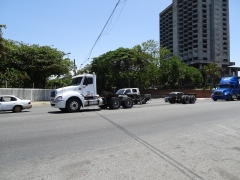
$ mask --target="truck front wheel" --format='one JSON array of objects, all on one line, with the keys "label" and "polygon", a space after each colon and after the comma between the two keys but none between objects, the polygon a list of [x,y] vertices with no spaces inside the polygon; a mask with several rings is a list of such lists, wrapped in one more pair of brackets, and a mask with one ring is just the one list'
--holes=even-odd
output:
[{"label": "truck front wheel", "polygon": [[232,100],[232,96],[230,94],[227,99],[227,101],[231,101]]},{"label": "truck front wheel", "polygon": [[67,110],[70,112],[76,112],[80,111],[80,105],[81,107],[80,102],[77,98],[72,98],[68,100],[67,105]]}]

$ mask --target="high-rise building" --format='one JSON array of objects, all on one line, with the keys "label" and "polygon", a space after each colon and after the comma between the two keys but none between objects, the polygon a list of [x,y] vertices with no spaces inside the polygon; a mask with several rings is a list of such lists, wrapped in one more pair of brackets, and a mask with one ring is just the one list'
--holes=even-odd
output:
[{"label": "high-rise building", "polygon": [[165,47],[166,47],[171,51],[173,55],[177,55],[181,60],[187,64],[201,69],[205,65],[211,63],[216,63],[219,67],[223,67],[228,70],[226,74],[230,75],[237,76],[239,67],[228,67],[236,64],[230,61],[230,47],[229,24],[229,0],[173,0],[171,5],[170,5],[160,13],[160,44]]}]

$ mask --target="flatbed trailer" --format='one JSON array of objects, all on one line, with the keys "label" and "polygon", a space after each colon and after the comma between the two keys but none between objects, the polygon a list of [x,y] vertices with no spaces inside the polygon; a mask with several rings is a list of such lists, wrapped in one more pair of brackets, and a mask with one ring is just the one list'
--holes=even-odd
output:
[{"label": "flatbed trailer", "polygon": [[188,104],[194,104],[196,101],[196,94],[193,93],[185,94],[182,92],[171,92],[170,94],[169,92],[168,98],[168,102],[171,104],[177,103]]}]

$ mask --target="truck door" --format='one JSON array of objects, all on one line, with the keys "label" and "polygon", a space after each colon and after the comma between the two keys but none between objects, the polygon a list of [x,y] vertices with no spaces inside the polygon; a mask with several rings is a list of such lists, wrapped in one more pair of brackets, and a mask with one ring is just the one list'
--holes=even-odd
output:
[{"label": "truck door", "polygon": [[93,79],[94,78],[90,77],[85,76],[83,83],[83,91],[82,89],[83,94],[81,94],[85,97],[86,96],[94,96],[94,88]]}]

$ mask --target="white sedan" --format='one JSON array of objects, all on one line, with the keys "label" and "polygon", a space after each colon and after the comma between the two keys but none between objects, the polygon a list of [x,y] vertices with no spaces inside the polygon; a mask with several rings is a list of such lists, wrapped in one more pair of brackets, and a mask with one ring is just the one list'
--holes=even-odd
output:
[{"label": "white sedan", "polygon": [[13,95],[0,95],[0,111],[7,111],[20,112],[24,109],[29,109],[33,106],[32,105],[30,100],[23,100]]}]

